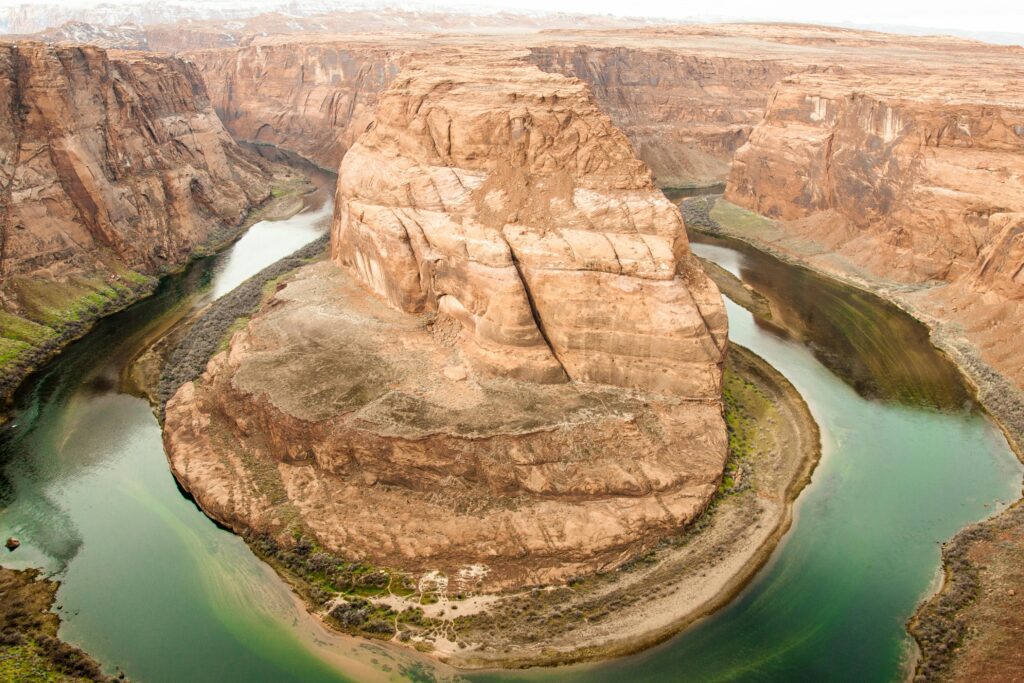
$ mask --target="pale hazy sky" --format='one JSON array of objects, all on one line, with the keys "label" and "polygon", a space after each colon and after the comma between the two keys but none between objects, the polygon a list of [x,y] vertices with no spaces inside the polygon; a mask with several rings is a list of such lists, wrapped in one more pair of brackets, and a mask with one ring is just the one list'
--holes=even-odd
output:
[{"label": "pale hazy sky", "polygon": [[[429,6],[459,8],[474,12],[489,8],[524,11],[561,11],[578,13],[657,17],[698,20],[766,20],[868,26],[913,27],[956,30],[964,32],[1024,33],[1024,0],[818,0],[811,2],[804,0],[703,0],[699,2],[652,0],[464,0],[414,0],[410,4],[419,9]],[[257,7],[264,3],[258,0],[168,0],[168,4]],[[0,0],[0,7],[28,4],[94,5],[104,0]],[[335,5],[340,9],[353,5],[364,7],[369,4],[401,6],[401,2],[382,0],[356,0],[352,2],[338,0]],[[121,4],[116,0],[105,0],[105,4]]]},{"label": "pale hazy sky", "polygon": [[[1003,0],[821,0],[810,2],[806,0],[706,0],[699,2],[652,0],[571,0],[560,2],[548,0],[483,0],[483,4],[530,10],[558,10],[576,12],[676,18],[720,18],[724,20],[762,20],[795,21],[808,23],[919,26],[925,28],[942,28],[978,31],[1024,33],[1024,0],[1009,1]],[[468,7],[479,6],[481,2],[470,0],[449,0],[449,4]]]}]

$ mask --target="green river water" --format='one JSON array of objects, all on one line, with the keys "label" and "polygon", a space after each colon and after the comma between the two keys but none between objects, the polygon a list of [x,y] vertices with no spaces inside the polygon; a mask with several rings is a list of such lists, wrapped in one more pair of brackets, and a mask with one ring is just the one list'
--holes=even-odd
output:
[{"label": "green river water", "polygon": [[[910,644],[904,626],[916,603],[934,586],[941,542],[967,523],[991,514],[1020,493],[1021,469],[998,429],[975,408],[946,360],[928,346],[922,327],[878,300],[844,290],[740,245],[700,239],[693,249],[751,283],[785,309],[786,331],[729,302],[730,337],[764,357],[794,382],[822,428],[823,460],[798,501],[795,524],[769,563],[731,605],[654,650],[608,663],[551,670],[473,674],[471,680],[613,681],[814,680],[885,681],[900,677]],[[166,280],[154,297],[104,321],[26,383],[17,395],[14,419],[0,430],[0,538],[18,535],[23,547],[1,557],[5,567],[42,567],[63,582],[57,599],[63,619],[61,636],[139,682],[258,682],[453,679],[459,675],[399,650],[329,633],[299,607],[288,588],[233,535],[215,526],[177,488],[164,458],[159,427],[146,401],[119,391],[121,370],[169,312],[214,298],[319,234],[331,204],[314,202],[307,211],[289,220],[255,225],[233,248]]]}]

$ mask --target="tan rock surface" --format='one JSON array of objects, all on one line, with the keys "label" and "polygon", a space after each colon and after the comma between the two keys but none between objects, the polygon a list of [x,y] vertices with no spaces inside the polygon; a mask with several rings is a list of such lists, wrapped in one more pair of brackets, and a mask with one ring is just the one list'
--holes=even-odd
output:
[{"label": "tan rock surface", "polygon": [[479,370],[547,383],[568,378],[660,391],[688,397],[718,398],[727,324],[719,293],[691,256],[679,210],[654,188],[648,169],[635,158],[626,138],[596,106],[585,83],[544,72],[514,56],[461,51],[409,67],[381,97],[374,123],[347,153],[340,169],[331,257],[348,267],[397,309],[412,313],[428,310],[458,321],[462,345]]},{"label": "tan rock surface", "polygon": [[624,137],[595,106],[583,82],[543,72],[510,53],[463,51],[417,63],[398,76],[380,100],[374,125],[351,147],[342,165],[332,239],[333,260],[302,268],[210,365],[201,381],[184,385],[166,408],[165,441],[175,474],[208,513],[238,531],[270,532],[286,540],[298,524],[331,551],[414,572],[472,573],[485,589],[547,582],[618,565],[701,513],[720,480],[727,446],[720,396],[726,320],[718,291],[694,263],[677,209],[657,191]]},{"label": "tan rock surface", "polygon": [[843,72],[787,78],[778,85],[765,118],[735,158],[726,198],[780,221],[783,236],[807,242],[817,264],[863,277],[927,287],[908,296],[925,314],[960,324],[988,362],[1024,387],[1024,348],[1005,331],[1024,322],[1024,236],[1024,91],[1012,84],[974,79],[955,73],[942,78],[893,73],[882,79],[875,74]]},{"label": "tan rock surface", "polygon": [[323,262],[301,270],[232,341],[230,351],[214,358],[201,382],[186,384],[166,406],[165,443],[175,475],[207,513],[237,531],[269,532],[289,538],[288,529],[297,521],[327,547],[348,557],[415,572],[442,571],[453,577],[474,564],[486,567],[479,589],[548,582],[621,563],[696,516],[714,493],[725,461],[726,435],[718,400],[697,401],[574,383],[542,384],[470,374],[468,379],[452,379],[444,369],[465,364],[460,349],[443,344],[427,318],[394,311],[333,263]]},{"label": "tan rock surface", "polygon": [[276,145],[297,153],[329,170],[336,170],[346,150],[372,120],[378,95],[398,72],[407,49],[392,49],[383,44],[355,46],[294,43],[225,50],[210,50],[195,52],[187,55],[209,84],[212,104],[226,127],[238,139]]}]

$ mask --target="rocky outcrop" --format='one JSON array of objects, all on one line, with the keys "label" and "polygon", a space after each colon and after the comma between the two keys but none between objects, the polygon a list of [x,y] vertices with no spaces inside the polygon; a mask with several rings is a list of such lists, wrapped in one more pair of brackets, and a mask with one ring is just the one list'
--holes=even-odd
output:
[{"label": "rocky outcrop", "polygon": [[381,98],[373,124],[350,149],[341,167],[332,240],[332,260],[303,268],[274,295],[197,382],[185,384],[166,406],[165,441],[175,475],[208,513],[238,531],[271,534],[290,544],[297,528],[334,553],[419,574],[439,571],[472,591],[547,582],[618,565],[701,513],[721,477],[727,445],[720,399],[726,320],[718,291],[693,262],[678,211],[653,186],[648,169],[633,156],[627,140],[596,107],[585,83],[540,71],[512,54],[464,50],[418,62],[401,73]]},{"label": "rocky outcrop", "polygon": [[597,103],[628,136],[641,159],[647,163],[661,187],[706,186],[721,182],[726,178],[733,154],[746,140],[751,130],[761,119],[767,95],[774,84],[797,68],[794,64],[781,60],[761,59],[753,55],[738,57],[699,54],[671,49],[588,46],[577,45],[572,47],[550,46],[531,48],[531,59],[545,70],[578,77],[590,85]]},{"label": "rocky outcrop", "polygon": [[371,121],[379,94],[396,74],[408,51],[376,45],[362,46],[355,45],[286,43],[254,46],[232,50],[213,50],[190,53],[188,58],[203,75],[208,85],[213,106],[226,127],[236,138],[259,143],[273,144],[297,153],[326,169],[336,170],[346,150]]},{"label": "rocky outcrop", "polygon": [[0,297],[4,362],[96,314],[113,302],[123,305],[146,278],[185,263],[197,246],[217,236],[219,230],[239,223],[250,206],[270,195],[264,171],[231,140],[210,106],[203,84],[195,69],[181,60],[133,53],[109,53],[94,47],[52,47],[37,42],[0,43]]},{"label": "rocky outcrop", "polygon": [[635,158],[627,139],[596,106],[585,83],[550,74],[511,57],[499,62],[489,53],[476,57],[460,52],[455,59],[407,69],[381,98],[373,126],[353,145],[341,166],[331,257],[349,268],[392,305],[411,314],[430,310],[458,322],[462,343],[479,370],[537,381],[584,380],[703,398],[717,398],[726,325],[720,294],[691,256],[679,210],[656,191],[647,167]]},{"label": "rocky outcrop", "polygon": [[725,198],[780,221],[784,233],[833,255],[818,258],[862,277],[930,286],[912,297],[929,316],[961,323],[989,362],[1024,387],[1024,350],[993,324],[1022,321],[1024,294],[1021,252],[1024,211],[1024,92],[956,78],[927,80],[914,75],[890,74],[885,80],[851,71],[786,78],[773,93],[765,118],[736,156]]}]

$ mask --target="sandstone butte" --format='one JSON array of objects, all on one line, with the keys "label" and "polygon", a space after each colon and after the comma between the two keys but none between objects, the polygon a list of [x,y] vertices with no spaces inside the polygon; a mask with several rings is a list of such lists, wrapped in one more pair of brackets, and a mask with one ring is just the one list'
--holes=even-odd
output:
[{"label": "sandstone butte", "polygon": [[539,70],[516,52],[464,49],[413,59],[381,95],[374,121],[350,148],[341,165],[329,260],[307,266],[285,283],[195,383],[185,384],[166,407],[165,442],[175,476],[209,514],[239,532],[269,533],[290,542],[296,527],[336,554],[422,575],[442,571],[454,586],[486,590],[549,582],[619,565],[701,514],[720,480],[728,448],[720,398],[727,322],[720,294],[692,257],[679,211],[657,189],[626,138],[596,106],[585,83]]},{"label": "sandstone butte", "polygon": [[33,42],[0,43],[0,324],[0,397],[12,388],[32,363],[37,350],[57,342],[71,327],[80,334],[82,323],[137,296],[147,277],[181,265],[222,226],[239,224],[249,207],[270,195],[266,171],[249,158],[225,130],[211,107],[202,79],[194,67],[177,58],[140,53],[109,52],[95,47],[55,47]]}]

